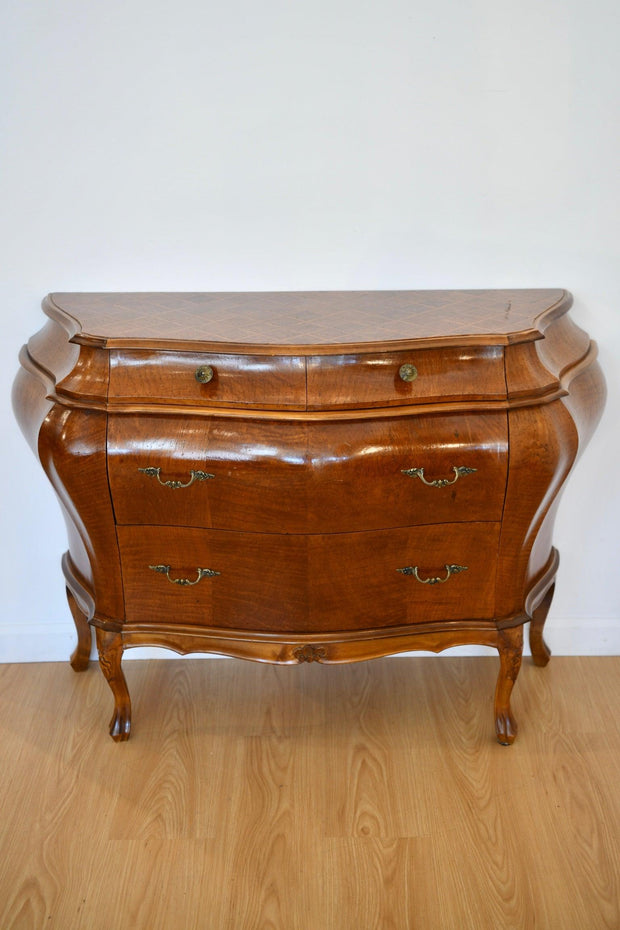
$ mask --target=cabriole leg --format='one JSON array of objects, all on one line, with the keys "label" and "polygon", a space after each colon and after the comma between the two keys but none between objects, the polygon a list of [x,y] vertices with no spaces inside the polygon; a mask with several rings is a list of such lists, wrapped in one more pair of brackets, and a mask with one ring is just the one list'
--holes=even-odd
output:
[{"label": "cabriole leg", "polygon": [[77,633],[77,644],[75,649],[70,658],[70,664],[74,671],[79,672],[88,669],[92,640],[91,629],[85,614],[83,613],[70,589],[67,586],[66,593],[69,606],[73,618]]},{"label": "cabriole leg", "polygon": [[131,709],[130,698],[126,682],[121,665],[123,651],[122,636],[118,633],[110,632],[97,628],[96,633],[100,667],[114,695],[115,706],[110,725],[110,734],[116,742],[125,741],[129,738],[131,723]]},{"label": "cabriole leg", "polygon": [[511,692],[515,683],[521,666],[523,642],[523,625],[499,631],[499,638],[497,647],[499,651],[500,667],[495,694],[495,727],[498,741],[503,745],[509,745],[513,743],[517,734],[517,724],[511,712],[510,705]]},{"label": "cabriole leg", "polygon": [[549,589],[538,608],[534,610],[530,624],[529,639],[533,662],[537,666],[542,667],[546,666],[550,659],[551,653],[543,637],[543,631],[545,622],[550,608],[554,593],[555,587],[554,583]]}]

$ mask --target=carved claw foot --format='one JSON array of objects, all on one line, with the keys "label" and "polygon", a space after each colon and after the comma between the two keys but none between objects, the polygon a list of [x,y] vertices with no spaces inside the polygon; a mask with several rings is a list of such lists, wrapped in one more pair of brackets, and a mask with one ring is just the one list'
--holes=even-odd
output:
[{"label": "carved claw foot", "polygon": [[495,694],[495,728],[498,742],[503,745],[512,745],[517,735],[518,727],[510,707],[510,697],[521,666],[523,642],[523,627],[520,626],[500,631],[498,646],[500,661],[500,667]]},{"label": "carved claw foot", "polygon": [[74,671],[78,672],[86,670],[89,664],[92,640],[91,629],[85,614],[83,613],[70,589],[67,586],[66,591],[67,599],[77,632],[77,644],[75,649],[70,658],[70,664]]},{"label": "carved claw foot", "polygon": [[131,725],[131,703],[126,681],[122,670],[121,663],[123,652],[122,638],[120,634],[106,631],[97,628],[96,633],[100,667],[112,691],[115,702],[114,712],[110,724],[110,734],[116,742],[129,740]]},{"label": "carved claw foot", "polygon": [[543,667],[547,665],[551,656],[551,652],[548,647],[543,637],[543,631],[545,622],[550,608],[554,593],[555,587],[554,583],[548,590],[538,608],[534,610],[530,624],[529,639],[533,662],[536,666]]}]

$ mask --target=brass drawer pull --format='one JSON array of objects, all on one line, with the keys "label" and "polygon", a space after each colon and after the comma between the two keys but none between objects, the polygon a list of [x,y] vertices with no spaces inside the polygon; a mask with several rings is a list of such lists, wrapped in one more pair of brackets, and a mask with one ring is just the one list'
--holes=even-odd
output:
[{"label": "brass drawer pull", "polygon": [[412,382],[417,378],[418,374],[417,368],[413,364],[406,363],[401,366],[399,370],[399,375],[401,379],[405,382]]},{"label": "brass drawer pull", "polygon": [[197,577],[194,581],[184,578],[175,579],[170,577],[170,565],[150,565],[149,569],[159,573],[164,574],[169,582],[182,586],[192,586],[197,584],[205,577],[212,577],[220,575],[220,572],[211,569],[197,568]]},{"label": "brass drawer pull", "polygon": [[186,483],[176,480],[170,480],[162,481],[160,476],[161,468],[157,467],[148,467],[144,468],[139,468],[138,471],[145,474],[150,477],[155,477],[160,485],[173,489],[186,488],[190,486],[196,481],[203,481],[209,479],[214,479],[215,475],[207,472],[196,470],[190,470],[190,480]]},{"label": "brass drawer pull", "polygon": [[459,478],[478,471],[477,469],[463,466],[452,466],[455,475],[453,479],[439,479],[428,481],[424,475],[424,468],[420,468],[402,469],[403,474],[413,478],[418,478],[426,485],[430,487],[436,487],[441,488],[455,484]]},{"label": "brass drawer pull", "polygon": [[409,566],[397,569],[398,572],[407,575],[413,575],[419,583],[433,585],[446,583],[452,575],[468,570],[467,566],[452,564],[446,564],[445,568],[447,572],[446,577],[442,578],[437,576],[426,578],[420,578],[418,571],[418,566]]},{"label": "brass drawer pull", "polygon": [[204,365],[197,368],[195,375],[196,380],[201,383],[209,383],[213,378],[215,373],[213,367],[209,365]]}]

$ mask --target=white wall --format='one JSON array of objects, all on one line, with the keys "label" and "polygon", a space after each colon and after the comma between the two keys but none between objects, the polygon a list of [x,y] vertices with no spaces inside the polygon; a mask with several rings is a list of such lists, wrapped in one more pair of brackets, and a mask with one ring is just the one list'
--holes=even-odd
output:
[{"label": "white wall", "polygon": [[18,348],[43,323],[38,301],[50,290],[166,290],[566,286],[575,294],[574,318],[598,340],[611,394],[604,421],[567,488],[555,536],[563,560],[547,635],[556,653],[620,652],[620,586],[617,579],[619,352],[618,290],[620,265],[618,4],[613,0],[526,0],[512,5],[498,0],[333,0],[191,1],[4,0],[1,26],[3,171],[0,178],[2,291],[0,491],[4,524],[1,567],[0,660],[65,659],[74,638],[59,567],[65,532],[52,491],[13,422],[8,399]]}]

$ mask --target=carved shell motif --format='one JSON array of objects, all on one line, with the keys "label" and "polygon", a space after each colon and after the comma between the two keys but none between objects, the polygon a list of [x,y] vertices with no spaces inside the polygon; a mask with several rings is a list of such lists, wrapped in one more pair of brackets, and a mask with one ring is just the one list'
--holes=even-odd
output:
[{"label": "carved shell motif", "polygon": [[298,662],[318,662],[322,660],[326,657],[326,647],[306,644],[293,650],[293,655]]}]

